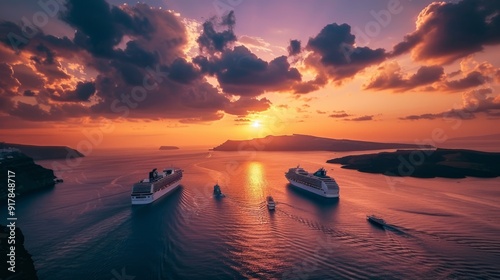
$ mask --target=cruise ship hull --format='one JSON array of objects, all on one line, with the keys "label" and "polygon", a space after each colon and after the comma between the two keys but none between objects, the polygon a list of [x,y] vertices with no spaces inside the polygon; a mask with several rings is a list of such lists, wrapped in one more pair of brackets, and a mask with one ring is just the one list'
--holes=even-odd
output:
[{"label": "cruise ship hull", "polygon": [[321,189],[317,189],[306,185],[296,181],[292,180],[289,178],[287,178],[287,179],[291,185],[295,187],[306,191],[320,196],[326,198],[339,198],[339,194],[337,193],[328,193]]},{"label": "cruise ship hull", "polygon": [[149,204],[171,193],[178,188],[180,184],[180,180],[178,181],[173,183],[167,187],[164,188],[152,194],[131,195],[131,201],[132,205],[140,205]]}]

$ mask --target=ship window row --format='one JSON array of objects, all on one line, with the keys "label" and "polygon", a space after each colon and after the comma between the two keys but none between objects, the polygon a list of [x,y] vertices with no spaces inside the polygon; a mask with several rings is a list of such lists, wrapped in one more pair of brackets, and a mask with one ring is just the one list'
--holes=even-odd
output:
[{"label": "ship window row", "polygon": [[293,180],[305,185],[318,189],[322,189],[322,188],[321,184],[317,184],[320,182],[316,181],[312,182],[309,180],[303,180],[303,178],[290,178],[293,179]]}]

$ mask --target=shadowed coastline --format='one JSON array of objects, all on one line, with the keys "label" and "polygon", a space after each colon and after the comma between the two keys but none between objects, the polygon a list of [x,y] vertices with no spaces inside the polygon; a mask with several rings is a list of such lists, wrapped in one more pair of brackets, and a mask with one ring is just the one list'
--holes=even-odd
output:
[{"label": "shadowed coastline", "polygon": [[[14,192],[16,195],[23,195],[35,191],[43,189],[52,188],[55,184],[56,177],[54,174],[53,170],[45,168],[35,163],[33,159],[22,153],[16,150],[9,152],[0,154],[0,172],[7,175],[9,171],[15,173],[14,182],[15,180],[15,187]],[[6,202],[8,193],[7,180],[0,182],[0,202]]]},{"label": "shadowed coastline", "polygon": [[0,149],[14,148],[19,150],[26,155],[36,160],[59,159],[75,158],[80,157],[84,157],[84,155],[78,151],[74,149],[70,148],[66,146],[41,146],[20,144],[8,143],[0,142]]},{"label": "shadowed coastline", "polygon": [[478,177],[485,178],[491,178],[500,176],[500,153],[494,153],[460,149],[437,149],[435,150],[400,150],[393,152],[386,152],[342,157],[328,160],[327,163],[341,164],[342,168],[359,170],[361,172],[382,174],[390,176],[408,176],[422,178],[432,178],[436,177],[453,178]]},{"label": "shadowed coastline", "polygon": [[[0,225],[0,251],[2,255],[5,259],[10,253],[11,246],[15,246],[15,265],[14,272],[7,270],[7,266],[5,269],[1,269],[0,274],[0,279],[23,280],[27,279],[34,280],[38,279],[37,274],[32,257],[26,249],[24,245],[24,236],[20,228],[15,227],[15,244],[8,243],[8,239],[11,234],[11,229],[4,225]],[[9,259],[7,259],[7,263],[8,264]],[[6,262],[2,262],[5,264]]]}]

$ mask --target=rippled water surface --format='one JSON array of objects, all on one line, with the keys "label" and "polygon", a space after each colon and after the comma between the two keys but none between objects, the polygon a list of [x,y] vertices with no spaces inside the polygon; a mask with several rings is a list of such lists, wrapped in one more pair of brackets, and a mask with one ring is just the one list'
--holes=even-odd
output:
[{"label": "rippled water surface", "polygon": [[[53,189],[28,196],[18,202],[18,222],[26,237],[26,247],[33,256],[40,279],[145,279],[231,279],[235,278],[286,279],[375,278],[381,279],[478,278],[500,278],[500,180],[469,178],[461,180],[443,179],[392,178],[342,169],[337,165],[324,164],[325,160],[348,153],[302,152],[209,152],[205,150],[156,151],[152,150],[109,150],[94,152],[75,166],[57,172],[65,181]],[[130,206],[131,184],[146,176],[153,167],[166,167],[172,165],[185,169],[181,188],[171,195],[146,206]],[[339,182],[341,198],[337,201],[320,199],[289,187],[283,172],[298,164],[310,172],[322,166]],[[385,229],[375,227],[366,221],[366,214],[378,214],[392,226]],[[211,191],[217,181],[227,197],[219,200],[212,198]],[[265,203],[266,195],[272,195],[277,203],[276,212],[268,212]],[[42,166],[51,167],[52,161],[43,161]]]}]

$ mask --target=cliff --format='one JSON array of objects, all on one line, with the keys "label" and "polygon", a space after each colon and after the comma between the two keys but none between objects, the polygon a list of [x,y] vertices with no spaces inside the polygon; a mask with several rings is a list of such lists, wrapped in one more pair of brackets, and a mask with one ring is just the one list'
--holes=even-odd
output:
[{"label": "cliff", "polygon": [[333,163],[342,164],[342,168],[359,170],[361,172],[374,173],[378,173],[390,176],[407,176],[423,178],[430,178],[439,177],[450,178],[481,177],[488,178],[500,176],[500,153],[492,153],[469,150],[453,149],[438,149],[436,150],[399,150],[395,152],[390,152],[350,156],[328,160],[327,163]]},{"label": "cliff", "polygon": [[15,180],[15,194],[23,194],[41,189],[53,187],[55,178],[53,170],[47,169],[34,163],[33,159],[20,152],[10,152],[8,153],[0,153],[0,173],[4,179],[0,182],[0,201],[4,201],[6,199],[8,192],[7,185],[7,177],[8,171],[12,171],[15,172],[15,177],[11,178]]},{"label": "cliff", "polygon": [[215,151],[229,151],[252,150],[275,151],[360,151],[367,150],[390,149],[423,148],[432,148],[432,146],[419,146],[415,144],[387,143],[372,142],[352,140],[342,139],[333,139],[304,135],[294,134],[293,135],[273,136],[267,136],[263,138],[257,138],[250,140],[243,140],[239,141],[235,140],[228,140],[222,144],[212,149]]},{"label": "cliff", "polygon": [[19,149],[21,152],[35,160],[58,159],[74,158],[79,157],[84,157],[84,155],[74,149],[64,146],[39,146],[19,144],[7,143],[0,142],[0,149],[10,148],[8,147]]},{"label": "cliff", "polygon": [[[15,227],[15,245],[8,244],[8,238],[10,234],[10,229],[6,226],[0,224],[0,252],[2,259],[6,259],[2,263],[2,268],[0,271],[0,279],[24,280],[28,279],[32,280],[36,280],[38,279],[32,258],[24,246],[24,236],[22,232],[19,228]],[[10,253],[10,246],[15,246],[15,272],[12,272],[6,269],[11,266],[9,264],[7,261],[11,258],[6,255]]]}]

